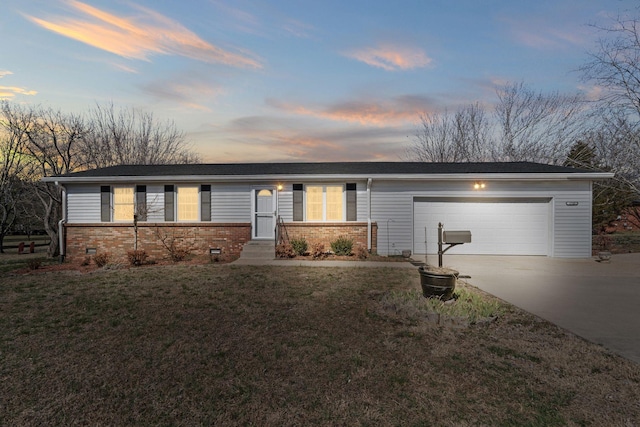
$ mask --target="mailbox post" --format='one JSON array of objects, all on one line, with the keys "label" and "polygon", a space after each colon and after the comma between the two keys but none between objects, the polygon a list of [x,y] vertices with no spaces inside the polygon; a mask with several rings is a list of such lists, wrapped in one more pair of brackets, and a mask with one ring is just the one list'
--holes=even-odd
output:
[{"label": "mailbox post", "polygon": [[[471,243],[471,231],[443,231],[443,224],[439,222],[438,227],[438,266],[442,268],[443,260],[443,254],[452,247],[461,244],[467,243]],[[449,245],[443,251],[443,243]]]}]

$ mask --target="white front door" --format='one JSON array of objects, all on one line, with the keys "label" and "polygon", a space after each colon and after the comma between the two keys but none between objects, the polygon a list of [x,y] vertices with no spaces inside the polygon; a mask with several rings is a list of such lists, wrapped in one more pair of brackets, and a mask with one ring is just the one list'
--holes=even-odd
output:
[{"label": "white front door", "polygon": [[255,189],[254,214],[254,229],[253,238],[262,239],[275,239],[275,191],[271,189]]}]

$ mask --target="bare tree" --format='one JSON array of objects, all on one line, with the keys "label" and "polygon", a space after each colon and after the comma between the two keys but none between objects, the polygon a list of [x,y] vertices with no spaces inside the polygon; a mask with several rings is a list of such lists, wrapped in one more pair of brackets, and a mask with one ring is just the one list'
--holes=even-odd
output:
[{"label": "bare tree", "polygon": [[193,153],[187,145],[184,133],[178,130],[173,122],[169,121],[162,123],[157,121],[151,113],[132,108],[124,108],[117,110],[112,103],[105,105],[97,104],[88,114],[87,133],[80,150],[86,158],[89,166],[97,168],[125,164],[159,164],[194,163],[199,160],[197,154]]},{"label": "bare tree", "polygon": [[429,162],[462,162],[488,160],[491,156],[492,140],[490,124],[484,109],[480,104],[475,103],[460,109],[453,113],[446,111],[442,113],[421,114],[421,125],[416,134],[414,143],[406,150],[405,157],[411,160]]},{"label": "bare tree", "polygon": [[590,60],[579,69],[585,81],[592,82],[603,89],[600,101],[609,108],[616,110],[621,108],[627,112],[640,117],[640,24],[637,17],[625,17],[619,15],[610,26],[601,26],[593,25],[602,35],[594,51],[590,52]]},{"label": "bare tree", "polygon": [[[24,107],[4,101],[1,106],[2,114],[5,125],[10,131],[25,136],[24,153],[34,167],[35,178],[60,175],[70,173],[84,166],[82,158],[78,153],[77,148],[85,133],[85,126],[81,116],[66,114],[50,108],[40,107]],[[42,218],[44,229],[51,240],[48,250],[48,256],[55,256],[58,252],[58,223],[62,215],[62,193],[61,188],[52,183],[46,183],[36,180],[31,183],[35,194],[42,205]]]},{"label": "bare tree", "polygon": [[560,164],[565,160],[570,149],[577,137],[584,129],[584,116],[585,108],[579,95],[563,95],[557,92],[548,93],[536,92],[522,83],[511,83],[497,88],[498,103],[495,108],[495,115],[499,133],[497,155],[501,161],[532,161],[553,164]]},{"label": "bare tree", "polygon": [[532,161],[555,164],[563,163],[575,139],[583,130],[585,121],[584,106],[579,95],[562,95],[556,92],[548,94],[534,91],[521,83],[496,87],[498,101],[494,109],[488,112],[480,103],[471,104],[460,109],[452,114],[448,112],[421,115],[421,124],[414,141],[405,154],[406,158],[419,161],[439,162],[500,160],[501,161]]},{"label": "bare tree", "polygon": [[4,253],[3,243],[4,238],[14,225],[18,216],[22,180],[26,178],[25,174],[28,170],[28,162],[24,155],[25,135],[19,130],[11,129],[0,114],[0,253]]}]

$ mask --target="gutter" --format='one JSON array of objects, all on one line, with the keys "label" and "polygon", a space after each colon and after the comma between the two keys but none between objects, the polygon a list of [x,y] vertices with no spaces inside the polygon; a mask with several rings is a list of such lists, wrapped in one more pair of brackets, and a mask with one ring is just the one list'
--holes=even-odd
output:
[{"label": "gutter", "polygon": [[62,191],[62,195],[61,199],[62,205],[62,218],[58,222],[58,228],[59,250],[60,254],[59,259],[60,264],[62,264],[64,260],[65,256],[65,248],[64,229],[64,225],[67,221],[67,206],[66,195],[67,197],[66,188],[56,180],[55,185],[61,187]]},{"label": "gutter", "polygon": [[367,218],[367,240],[368,252],[371,253],[372,247],[372,230],[371,207],[371,196],[372,178],[367,178],[367,201],[368,209]]},{"label": "gutter", "polygon": [[512,181],[557,181],[580,180],[600,180],[613,178],[615,174],[607,172],[578,172],[574,173],[466,173],[444,174],[377,174],[373,175],[353,174],[340,175],[336,174],[291,174],[221,175],[182,175],[108,176],[110,175],[85,177],[62,176],[41,178],[43,182],[63,182],[69,184],[75,183],[79,184],[102,183],[106,180],[113,183],[130,182],[148,183],[185,182],[248,182],[270,180],[311,180],[334,181],[376,179],[395,181],[471,181],[479,180]]}]

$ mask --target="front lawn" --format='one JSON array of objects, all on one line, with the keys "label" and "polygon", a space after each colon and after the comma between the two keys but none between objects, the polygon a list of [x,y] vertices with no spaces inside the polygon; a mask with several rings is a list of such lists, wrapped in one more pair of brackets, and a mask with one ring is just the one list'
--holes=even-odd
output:
[{"label": "front lawn", "polygon": [[[419,275],[415,269],[260,267],[211,264],[142,267],[138,269],[55,272],[0,276],[0,425],[410,425],[640,425],[640,367],[541,320],[505,305],[496,321],[451,329],[426,320],[419,290]],[[482,298],[489,298],[468,286],[465,291]]]}]

